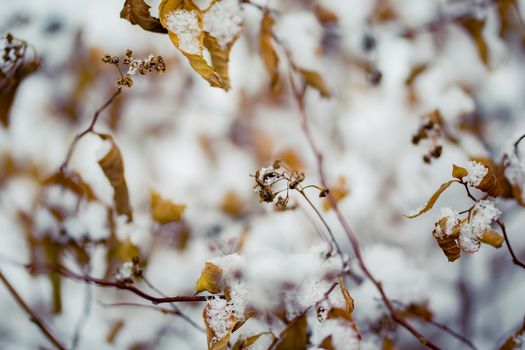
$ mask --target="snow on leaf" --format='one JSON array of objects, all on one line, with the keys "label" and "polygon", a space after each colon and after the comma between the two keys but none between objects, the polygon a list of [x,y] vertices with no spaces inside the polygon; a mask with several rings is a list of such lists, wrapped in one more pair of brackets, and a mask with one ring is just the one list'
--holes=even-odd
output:
[{"label": "snow on leaf", "polygon": [[405,215],[405,217],[412,219],[413,218],[417,217],[426,212],[432,208],[439,197],[452,183],[456,182],[456,180],[451,180],[442,184],[440,187],[430,198],[422,207]]},{"label": "snow on leaf", "polygon": [[97,134],[104,140],[110,141],[111,147],[108,153],[98,162],[104,173],[114,190],[113,198],[116,210],[119,215],[126,215],[130,222],[132,219],[132,211],[129,199],[128,189],[124,175],[124,166],[121,152],[111,136],[104,134]]},{"label": "snow on leaf", "polygon": [[222,274],[223,270],[219,267],[212,263],[206,262],[204,267],[199,278],[196,283],[195,287],[195,291],[198,293],[203,291],[207,291],[213,294],[219,293],[222,289]]},{"label": "snow on leaf", "polygon": [[229,70],[229,55],[233,42],[225,48],[222,48],[218,43],[216,38],[209,34],[210,33],[204,32],[204,45],[210,53],[212,65],[216,73],[220,78],[220,83],[222,88],[227,91],[230,89]]},{"label": "snow on leaf", "polygon": [[481,183],[484,178],[488,173],[488,167],[487,167],[479,162],[472,161],[468,163],[466,170],[467,170],[467,174],[462,179],[462,181],[473,187],[478,187]]},{"label": "snow on leaf", "polygon": [[230,337],[237,322],[237,318],[233,310],[233,306],[224,299],[215,298],[208,301],[208,302],[203,311],[203,317],[207,330],[208,350],[227,350]]},{"label": "snow on leaf", "polygon": [[229,49],[238,36],[242,29],[242,24],[241,9],[238,0],[214,0],[208,8],[203,12],[203,25],[204,31],[208,33],[215,38],[220,48],[224,50]]},{"label": "snow on leaf", "polygon": [[157,192],[153,191],[151,193],[151,210],[153,219],[161,224],[166,224],[171,222],[180,221],[183,213],[187,205],[181,204],[176,204],[169,200],[162,198]]},{"label": "snow on leaf", "polygon": [[168,30],[169,36],[174,45],[186,56],[193,69],[214,87],[222,87],[221,80],[212,67],[208,64],[203,55],[204,43],[204,36],[202,14],[201,10],[190,0],[163,0],[159,5],[159,14],[162,25]]},{"label": "snow on leaf", "polygon": [[278,68],[279,60],[277,55],[273,46],[272,39],[273,34],[272,29],[275,21],[270,12],[266,10],[263,15],[262,22],[261,20],[260,38],[259,42],[261,54],[266,68],[270,76],[271,81],[271,85],[274,90],[278,90],[279,80],[279,72]]},{"label": "snow on leaf", "polygon": [[161,24],[158,18],[152,17],[150,14],[150,6],[143,1],[145,0],[126,0],[126,1],[120,13],[120,17],[127,20],[134,25],[138,25],[145,30],[158,33],[167,33],[167,31]]}]

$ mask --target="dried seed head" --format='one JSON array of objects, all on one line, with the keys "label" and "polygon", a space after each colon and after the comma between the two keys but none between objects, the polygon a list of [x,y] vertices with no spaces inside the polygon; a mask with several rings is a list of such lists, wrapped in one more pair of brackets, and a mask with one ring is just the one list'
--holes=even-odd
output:
[{"label": "dried seed head", "polygon": [[327,197],[329,193],[329,189],[325,188],[326,189],[322,189],[319,194],[319,196],[320,198]]}]

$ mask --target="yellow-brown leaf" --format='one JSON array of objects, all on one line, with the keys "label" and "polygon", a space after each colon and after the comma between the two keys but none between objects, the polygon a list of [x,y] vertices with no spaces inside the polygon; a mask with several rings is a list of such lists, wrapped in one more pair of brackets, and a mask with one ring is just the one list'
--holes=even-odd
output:
[{"label": "yellow-brown leaf", "polygon": [[491,230],[486,230],[480,239],[481,242],[492,246],[496,248],[500,248],[502,245],[504,241],[504,237],[495,232]]},{"label": "yellow-brown leaf", "polygon": [[[163,0],[159,5],[159,15],[162,26],[168,30],[169,37],[172,42],[186,57],[194,70],[199,74],[214,87],[222,87],[220,77],[215,72],[213,68],[208,64],[203,55],[202,52],[204,48],[204,35],[202,17],[202,11],[190,0]],[[178,36],[173,32],[169,30],[167,23],[167,17],[172,11],[181,10],[192,11],[196,14],[199,26],[201,30],[197,39],[200,49],[198,54],[186,52],[180,47]]]},{"label": "yellow-brown leaf", "polygon": [[195,291],[198,293],[203,291],[207,291],[213,294],[219,293],[222,289],[222,269],[210,262],[206,262],[204,268],[201,272],[201,274],[195,285]]},{"label": "yellow-brown leaf", "polygon": [[331,96],[330,92],[327,87],[323,79],[320,74],[314,71],[303,69],[299,69],[300,74],[303,78],[306,85],[315,89],[319,92],[321,96],[326,98]]},{"label": "yellow-brown leaf", "polygon": [[452,183],[458,181],[456,180],[451,180],[441,185],[439,189],[432,195],[425,205],[414,214],[412,215],[405,215],[406,218],[413,218],[417,217],[426,212],[432,208],[439,197]]},{"label": "yellow-brown leaf", "polygon": [[452,176],[460,180],[464,177],[468,175],[468,173],[467,169],[463,168],[464,167],[456,166],[454,163],[453,165]]},{"label": "yellow-brown leaf", "polygon": [[108,180],[113,188],[114,192],[113,198],[116,210],[119,215],[125,215],[128,217],[128,221],[132,221],[132,210],[130,205],[128,189],[124,175],[124,166],[122,156],[120,150],[110,135],[100,134],[99,135],[102,139],[111,142],[111,150],[98,162]]},{"label": "yellow-brown leaf", "polygon": [[295,319],[290,322],[294,322],[289,328],[280,341],[276,347],[276,350],[299,350],[306,349],[308,342],[307,323],[307,319],[306,315],[300,315]]},{"label": "yellow-brown leaf", "polygon": [[187,205],[181,204],[176,204],[169,200],[162,198],[156,191],[151,191],[151,206],[152,216],[155,221],[161,224],[164,224],[176,221],[180,221],[183,213]]},{"label": "yellow-brown leaf", "polygon": [[277,90],[279,85],[279,72],[278,68],[279,60],[276,52],[273,46],[272,39],[273,34],[272,30],[274,22],[274,20],[269,11],[265,10],[261,23],[260,36],[259,45],[260,43],[260,49],[263,61],[268,72],[270,76],[271,85],[274,90]]}]

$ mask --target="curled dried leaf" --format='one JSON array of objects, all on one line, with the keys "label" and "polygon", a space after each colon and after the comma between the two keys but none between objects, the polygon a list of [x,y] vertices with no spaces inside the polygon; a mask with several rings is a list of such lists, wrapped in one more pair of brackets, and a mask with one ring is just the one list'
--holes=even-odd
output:
[{"label": "curled dried leaf", "polygon": [[[205,307],[203,311],[203,317],[207,331],[207,336],[208,350],[227,350],[229,345],[229,341],[234,328],[237,322],[237,317],[233,314],[227,315],[227,319],[216,320],[217,315],[210,315],[212,310],[212,306],[209,302]],[[221,322],[227,328],[220,331],[223,334],[217,334],[213,326],[209,321],[213,319],[215,323],[216,322]]]},{"label": "curled dried leaf", "polygon": [[159,19],[151,16],[150,11],[150,6],[142,0],[126,0],[123,8],[120,13],[120,17],[127,20],[134,25],[138,25],[145,30],[158,33],[167,33],[167,31],[161,24]]},{"label": "curled dried leaf", "polygon": [[108,180],[113,188],[114,192],[113,198],[116,210],[119,215],[125,215],[128,217],[128,221],[132,221],[132,211],[129,199],[128,187],[124,175],[124,166],[122,156],[120,150],[110,135],[102,134],[98,134],[102,139],[111,142],[111,148],[107,154],[98,162]]},{"label": "curled dried leaf", "polygon": [[411,213],[407,215],[405,215],[406,218],[410,218],[411,219],[417,217],[426,212],[432,208],[439,197],[452,183],[457,182],[457,180],[451,180],[442,184],[440,187],[420,209],[416,210],[413,214]]},{"label": "curled dried leaf", "polygon": [[222,269],[210,262],[206,262],[204,267],[199,278],[196,283],[195,287],[195,291],[198,293],[203,291],[207,291],[213,294],[219,293],[222,289]]},{"label": "curled dried leaf", "polygon": [[222,87],[221,80],[213,68],[208,64],[203,55],[204,43],[204,36],[202,12],[191,0],[163,0],[159,5],[159,15],[162,26],[168,30],[169,38],[173,43],[186,57],[194,70],[206,80],[214,87]]},{"label": "curled dried leaf", "polygon": [[345,302],[346,311],[351,315],[354,309],[354,301],[352,297],[350,295],[348,291],[343,285],[343,282],[341,277],[339,280],[339,286],[341,290],[341,292],[344,298]]},{"label": "curled dried leaf", "polygon": [[[437,242],[439,246],[443,251],[446,256],[450,262],[457,260],[460,256],[461,251],[458,239],[460,235],[460,223],[455,224],[448,233],[447,226],[448,217],[443,217],[437,222],[433,231],[433,235]],[[441,233],[445,232],[445,234]]]},{"label": "curled dried leaf", "polygon": [[183,213],[187,206],[183,204],[176,204],[169,200],[162,198],[156,191],[151,191],[151,206],[152,216],[155,221],[161,224],[166,224],[171,222],[180,221],[182,217]]},{"label": "curled dried leaf", "polygon": [[272,39],[273,33],[272,29],[275,21],[268,10],[265,10],[262,17],[260,33],[260,38],[259,42],[261,54],[266,68],[270,76],[272,89],[277,90],[279,87],[279,71],[278,67],[279,61],[277,54],[273,46]]}]

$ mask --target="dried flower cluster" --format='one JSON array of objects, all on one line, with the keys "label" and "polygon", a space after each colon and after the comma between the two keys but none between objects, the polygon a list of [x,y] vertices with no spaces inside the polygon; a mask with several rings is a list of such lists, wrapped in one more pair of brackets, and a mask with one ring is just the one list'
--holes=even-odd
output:
[{"label": "dried flower cluster", "polygon": [[133,84],[132,76],[138,73],[144,75],[154,71],[161,74],[165,72],[166,66],[162,56],[156,56],[151,54],[147,57],[143,59],[134,58],[132,50],[128,49],[122,61],[124,65],[128,66],[127,73],[123,74],[119,65],[120,60],[119,57],[106,54],[102,57],[102,62],[114,65],[118,70],[120,76],[117,81],[117,85],[119,88],[126,87],[130,88]]}]

